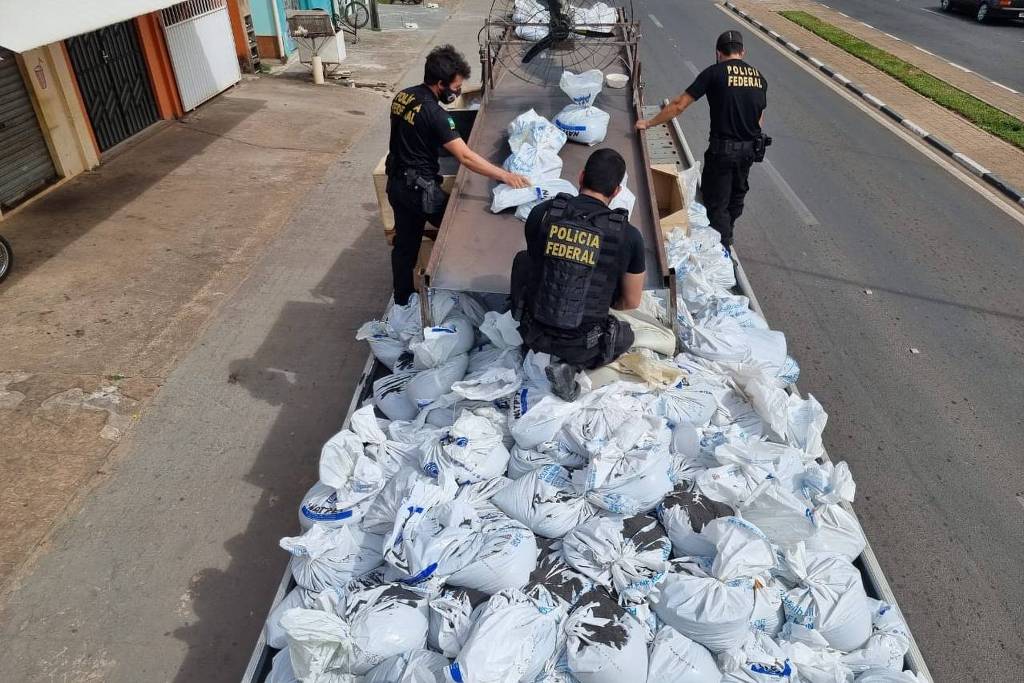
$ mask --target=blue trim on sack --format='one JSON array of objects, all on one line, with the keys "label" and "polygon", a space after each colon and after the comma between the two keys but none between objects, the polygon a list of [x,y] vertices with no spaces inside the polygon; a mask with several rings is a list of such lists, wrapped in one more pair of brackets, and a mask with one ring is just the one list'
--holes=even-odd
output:
[{"label": "blue trim on sack", "polygon": [[449,674],[455,683],[463,683],[464,680],[462,676],[460,667],[458,662],[453,662],[449,667]]},{"label": "blue trim on sack", "polygon": [[414,576],[401,580],[401,582],[410,585],[415,585],[421,583],[429,578],[437,569],[437,563],[431,563],[431,564]]},{"label": "blue trim on sack", "polygon": [[313,512],[303,505],[301,511],[304,516],[314,521],[336,521],[352,517],[353,513],[352,509],[343,510],[331,513],[319,513]]},{"label": "blue trim on sack", "polygon": [[583,125],[572,125],[566,124],[556,119],[555,122],[556,126],[566,131],[575,132],[583,132],[587,130],[587,126]]}]

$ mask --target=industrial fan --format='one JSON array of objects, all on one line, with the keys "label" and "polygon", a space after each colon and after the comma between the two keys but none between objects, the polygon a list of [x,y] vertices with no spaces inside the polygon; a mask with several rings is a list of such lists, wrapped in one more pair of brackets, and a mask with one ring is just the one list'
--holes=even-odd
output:
[{"label": "industrial fan", "polygon": [[508,72],[526,81],[543,84],[556,83],[564,69],[578,72],[590,69],[604,69],[621,56],[624,45],[635,44],[638,27],[631,22],[632,10],[631,0],[519,0],[494,0],[484,31],[485,52],[493,69]]}]

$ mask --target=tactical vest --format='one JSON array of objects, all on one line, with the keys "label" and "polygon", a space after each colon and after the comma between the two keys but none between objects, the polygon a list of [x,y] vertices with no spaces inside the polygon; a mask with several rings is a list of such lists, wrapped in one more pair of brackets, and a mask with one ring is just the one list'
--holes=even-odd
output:
[{"label": "tactical vest", "polygon": [[527,293],[531,317],[537,322],[557,329],[574,330],[586,323],[602,321],[607,318],[621,275],[620,256],[627,213],[623,209],[612,210],[605,208],[590,212],[579,211],[572,206],[570,195],[561,193],[553,199],[544,219],[544,239],[542,260],[534,265],[534,274]]}]

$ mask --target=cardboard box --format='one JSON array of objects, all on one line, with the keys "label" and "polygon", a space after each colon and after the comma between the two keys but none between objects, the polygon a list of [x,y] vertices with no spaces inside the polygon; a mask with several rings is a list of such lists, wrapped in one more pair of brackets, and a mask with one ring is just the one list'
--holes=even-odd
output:
[{"label": "cardboard box", "polygon": [[[385,155],[376,166],[372,175],[381,221],[383,225],[385,237],[389,245],[393,244],[394,238],[394,215],[386,194],[387,178],[385,172],[385,163],[387,155]],[[444,191],[450,193],[454,185],[455,175],[442,175],[443,179],[442,187]],[[428,224],[425,234],[432,239],[436,237],[437,229]]]},{"label": "cardboard box", "polygon": [[683,230],[685,235],[689,230],[688,215],[688,201],[685,195],[685,188],[682,178],[674,164],[651,165],[653,187],[662,231],[665,235],[674,230]]}]

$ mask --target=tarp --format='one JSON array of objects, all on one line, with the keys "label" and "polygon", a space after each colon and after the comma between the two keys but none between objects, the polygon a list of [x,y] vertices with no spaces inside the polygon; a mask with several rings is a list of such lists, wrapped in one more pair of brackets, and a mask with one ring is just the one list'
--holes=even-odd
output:
[{"label": "tarp", "polygon": [[22,52],[168,7],[177,3],[181,0],[0,0],[0,46],[15,52]]}]

